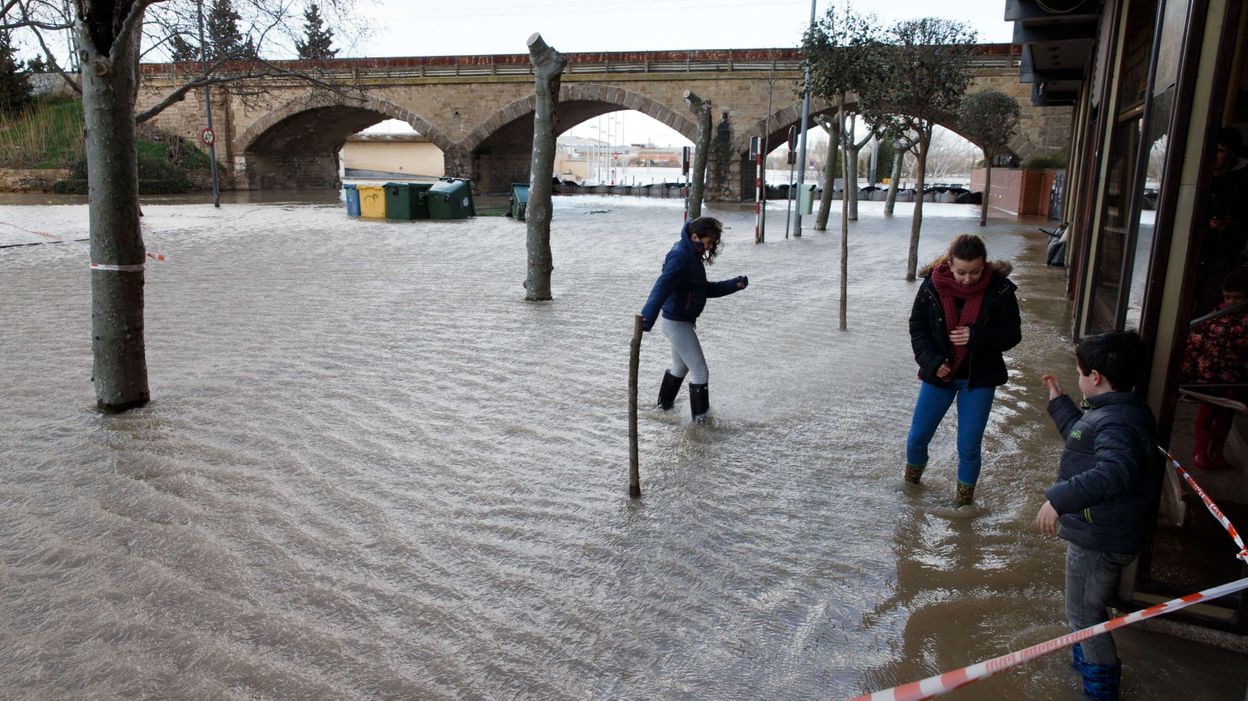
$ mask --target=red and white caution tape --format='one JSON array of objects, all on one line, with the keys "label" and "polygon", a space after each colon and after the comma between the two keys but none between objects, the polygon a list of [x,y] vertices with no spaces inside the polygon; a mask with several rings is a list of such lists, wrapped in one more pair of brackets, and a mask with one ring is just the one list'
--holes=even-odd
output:
[{"label": "red and white caution tape", "polygon": [[[944,694],[992,675],[1098,635],[1147,619],[1174,612],[1194,604],[1219,598],[1248,588],[1248,577],[1175,599],[1032,646],[1025,649],[918,681],[856,697],[851,701],[920,701]],[[1200,497],[1208,509],[1219,521],[1240,548],[1238,557],[1248,563],[1248,550],[1234,526],[1212,500],[1170,453],[1159,446],[1171,464]]]},{"label": "red and white caution tape", "polygon": [[[90,270],[95,270],[119,272],[142,272],[144,268],[143,264],[133,265],[118,265],[106,264],[91,262]],[[29,233],[37,235],[58,243],[83,243],[80,241],[68,240],[43,231],[30,229],[8,222],[0,221],[0,225],[5,225]],[[160,262],[167,262],[167,254],[148,252],[145,257]]]},{"label": "red and white caution tape", "polygon": [[1193,604],[1218,598],[1248,588],[1248,577],[1166,602],[1017,651],[983,662],[882,691],[856,697],[852,701],[919,701],[944,694],[979,680],[1100,634],[1147,619],[1177,611]]},{"label": "red and white caution tape", "polygon": [[1220,523],[1239,547],[1240,551],[1236,556],[1248,564],[1248,548],[1234,526],[1207,494],[1196,482],[1187,471],[1169,452],[1159,446],[1158,448],[1166,457],[1169,462],[1200,498],[1210,512]]}]

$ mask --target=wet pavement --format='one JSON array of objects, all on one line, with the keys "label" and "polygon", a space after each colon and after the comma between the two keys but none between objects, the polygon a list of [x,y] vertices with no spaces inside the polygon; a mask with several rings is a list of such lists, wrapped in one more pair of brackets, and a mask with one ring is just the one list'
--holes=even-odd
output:
[{"label": "wet pavement", "polygon": [[[1055,371],[1075,387],[1063,270],[1044,267],[1041,220],[978,227],[973,206],[927,204],[920,259],[931,260],[956,232],[984,233],[992,257],[1013,261],[1024,318],[1024,342],[1007,357],[1012,382],[999,391],[985,442],[985,466],[974,508],[951,507],[955,465],[952,420],[937,433],[925,486],[904,490],[900,478],[904,438],[917,388],[905,322],[918,284],[903,281],[909,217],[883,218],[880,203],[863,203],[850,240],[849,331],[837,331],[839,231],[783,239],[783,203],[772,203],[766,244],[754,245],[751,207],[709,205],[728,226],[725,249],[710,277],[751,276],[748,290],[710,303],[699,324],[711,371],[712,423],[691,425],[683,390],[674,413],[641,416],[642,500],[627,498],[627,363],[632,323],[680,226],[681,202],[634,198],[558,197],[552,234],[554,302],[524,302],[524,225],[499,216],[456,222],[350,221],[332,200],[201,204],[145,203],[145,241],[167,261],[148,265],[146,325],[152,404],[117,417],[95,413],[90,383],[90,288],[85,243],[0,249],[0,454],[4,455],[0,500],[0,686],[16,698],[843,698],[979,661],[1062,634],[1062,543],[1037,535],[1032,523],[1061,445],[1046,416],[1040,372]],[[1248,657],[1130,628],[1119,633],[1126,699],[1242,699],[1248,681]],[[1053,655],[960,691],[950,698],[1080,698],[1065,655]],[[0,206],[0,243],[85,236],[85,206]],[[643,340],[640,396],[649,404],[668,360],[666,339],[653,333]]]}]

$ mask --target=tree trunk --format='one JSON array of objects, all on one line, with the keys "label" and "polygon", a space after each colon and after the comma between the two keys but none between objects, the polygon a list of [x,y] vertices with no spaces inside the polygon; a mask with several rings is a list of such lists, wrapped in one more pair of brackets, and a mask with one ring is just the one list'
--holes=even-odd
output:
[{"label": "tree trunk", "polygon": [[534,66],[536,98],[530,181],[529,199],[526,212],[528,268],[525,284],[527,301],[543,301],[552,299],[551,280],[553,265],[550,243],[550,227],[552,215],[552,184],[556,144],[557,108],[562,72],[566,64],[566,58],[545,43],[539,33],[533,33],[527,41],[531,62]]},{"label": "tree trunk", "polygon": [[849,221],[858,221],[858,194],[857,182],[858,176],[857,168],[858,155],[861,148],[851,143],[846,143],[846,153],[844,157],[845,163],[845,172],[846,214]]},{"label": "tree trunk", "polygon": [[924,125],[921,129],[919,140],[920,150],[918,156],[916,170],[916,198],[912,220],[911,233],[906,276],[907,281],[915,281],[918,262],[917,258],[923,210],[926,169],[926,165],[931,139],[931,125]]},{"label": "tree trunk", "polygon": [[889,186],[887,193],[884,209],[885,216],[892,216],[894,212],[896,198],[899,186],[899,181],[905,153],[900,147],[894,149],[894,153]]},{"label": "tree trunk", "polygon": [[[843,200],[850,221],[858,221],[857,159],[859,150],[854,141],[855,137],[856,116],[851,116],[845,132],[846,136],[843,140],[843,156],[845,160],[844,175],[845,180]],[[841,124],[845,123],[843,116]]]},{"label": "tree trunk", "polygon": [[826,161],[824,168],[824,186],[816,219],[815,229],[821,231],[826,230],[829,216],[831,203],[834,193],[834,183],[836,176],[836,167],[840,130],[837,125],[829,123],[824,125],[828,130],[830,136]]},{"label": "tree trunk", "polygon": [[988,152],[985,152],[985,183],[981,201],[981,211],[979,225],[986,226],[988,212],[991,181],[992,157]]},{"label": "tree trunk", "polygon": [[688,198],[688,218],[693,219],[700,217],[702,204],[704,197],[707,165],[711,142],[712,119],[710,102],[703,100],[691,91],[685,90],[684,95],[687,106],[696,115],[697,126],[694,158],[690,175],[690,184]]},{"label": "tree trunk", "polygon": [[74,27],[80,53],[88,184],[89,225],[91,266],[93,382],[98,408],[113,413],[146,404],[150,399],[145,352],[144,323],[144,263],[146,256],[140,225],[136,147],[135,103],[137,94],[138,47],[142,17],[147,3],[128,3],[124,12],[107,4],[87,3]]},{"label": "tree trunk", "polygon": [[843,331],[847,329],[847,288],[849,216],[849,199],[851,187],[852,160],[849,156],[847,147],[849,142],[853,138],[845,122],[843,104],[838,106],[838,121],[841,127],[841,142],[843,146],[842,168],[845,183],[843,194],[841,212],[841,235],[839,329]]}]

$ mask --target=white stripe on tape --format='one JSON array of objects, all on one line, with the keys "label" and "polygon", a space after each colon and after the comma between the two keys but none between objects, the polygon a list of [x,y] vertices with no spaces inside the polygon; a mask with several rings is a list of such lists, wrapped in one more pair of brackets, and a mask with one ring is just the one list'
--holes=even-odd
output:
[{"label": "white stripe on tape", "polygon": [[[852,701],[920,701],[944,694],[966,685],[1094,636],[1150,618],[1174,612],[1196,603],[1219,598],[1238,591],[1248,589],[1248,577],[1165,602],[1014,652],[989,660],[888,689],[855,697]],[[1238,557],[1248,563],[1248,550],[1234,526],[1206,493],[1168,451],[1158,446],[1167,459],[1200,497],[1210,512],[1226,530],[1240,548]]]},{"label": "white stripe on tape", "polygon": [[919,701],[943,694],[997,673],[1102,633],[1157,616],[1173,612],[1197,603],[1218,598],[1248,588],[1248,578],[1238,580],[1176,599],[1102,623],[990,660],[889,689],[855,697],[852,701]]},{"label": "white stripe on tape", "polygon": [[95,270],[119,272],[143,272],[145,268],[144,264],[126,265],[115,265],[96,263],[90,263],[90,270]]}]

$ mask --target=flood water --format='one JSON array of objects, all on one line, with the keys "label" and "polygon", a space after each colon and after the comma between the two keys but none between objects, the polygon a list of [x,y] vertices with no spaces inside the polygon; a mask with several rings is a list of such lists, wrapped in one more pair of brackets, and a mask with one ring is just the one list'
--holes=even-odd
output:
[{"label": "flood water", "polygon": [[[1012,382],[999,391],[984,445],[985,464],[974,508],[951,508],[956,460],[951,420],[937,434],[924,487],[902,489],[903,444],[917,387],[906,322],[917,284],[903,281],[910,217],[882,218],[879,203],[863,203],[850,248],[849,331],[837,331],[839,232],[784,239],[783,203],[773,204],[766,245],[755,245],[750,208],[709,206],[730,228],[711,278],[750,275],[748,290],[710,303],[698,326],[710,364],[711,424],[691,425],[685,390],[670,415],[641,412],[641,500],[627,498],[627,371],[631,325],[681,224],[681,201],[580,196],[555,200],[553,302],[524,302],[525,225],[497,216],[458,222],[353,221],[330,202],[145,205],[147,249],[169,257],[147,267],[146,332],[152,404],[116,417],[96,413],[90,381],[90,272],[82,243],[0,249],[0,698],[360,699],[838,699],[924,677],[1062,635],[1063,545],[1032,526],[1060,450],[1038,374],[1054,369],[1075,388],[1063,270],[1043,267],[1041,222],[995,224],[986,230],[991,256],[1014,261],[1024,318],[1024,343],[1009,355]],[[1248,678],[1244,655],[1129,628],[1116,634],[1125,663],[1124,699],[1242,699]],[[1055,654],[955,693],[961,699],[1080,699],[1066,654]],[[83,205],[0,207],[2,222],[73,239],[87,232]],[[955,232],[979,232],[975,207],[927,204],[921,258],[932,259]],[[670,354],[658,333],[643,338],[641,404],[651,403]]]}]

